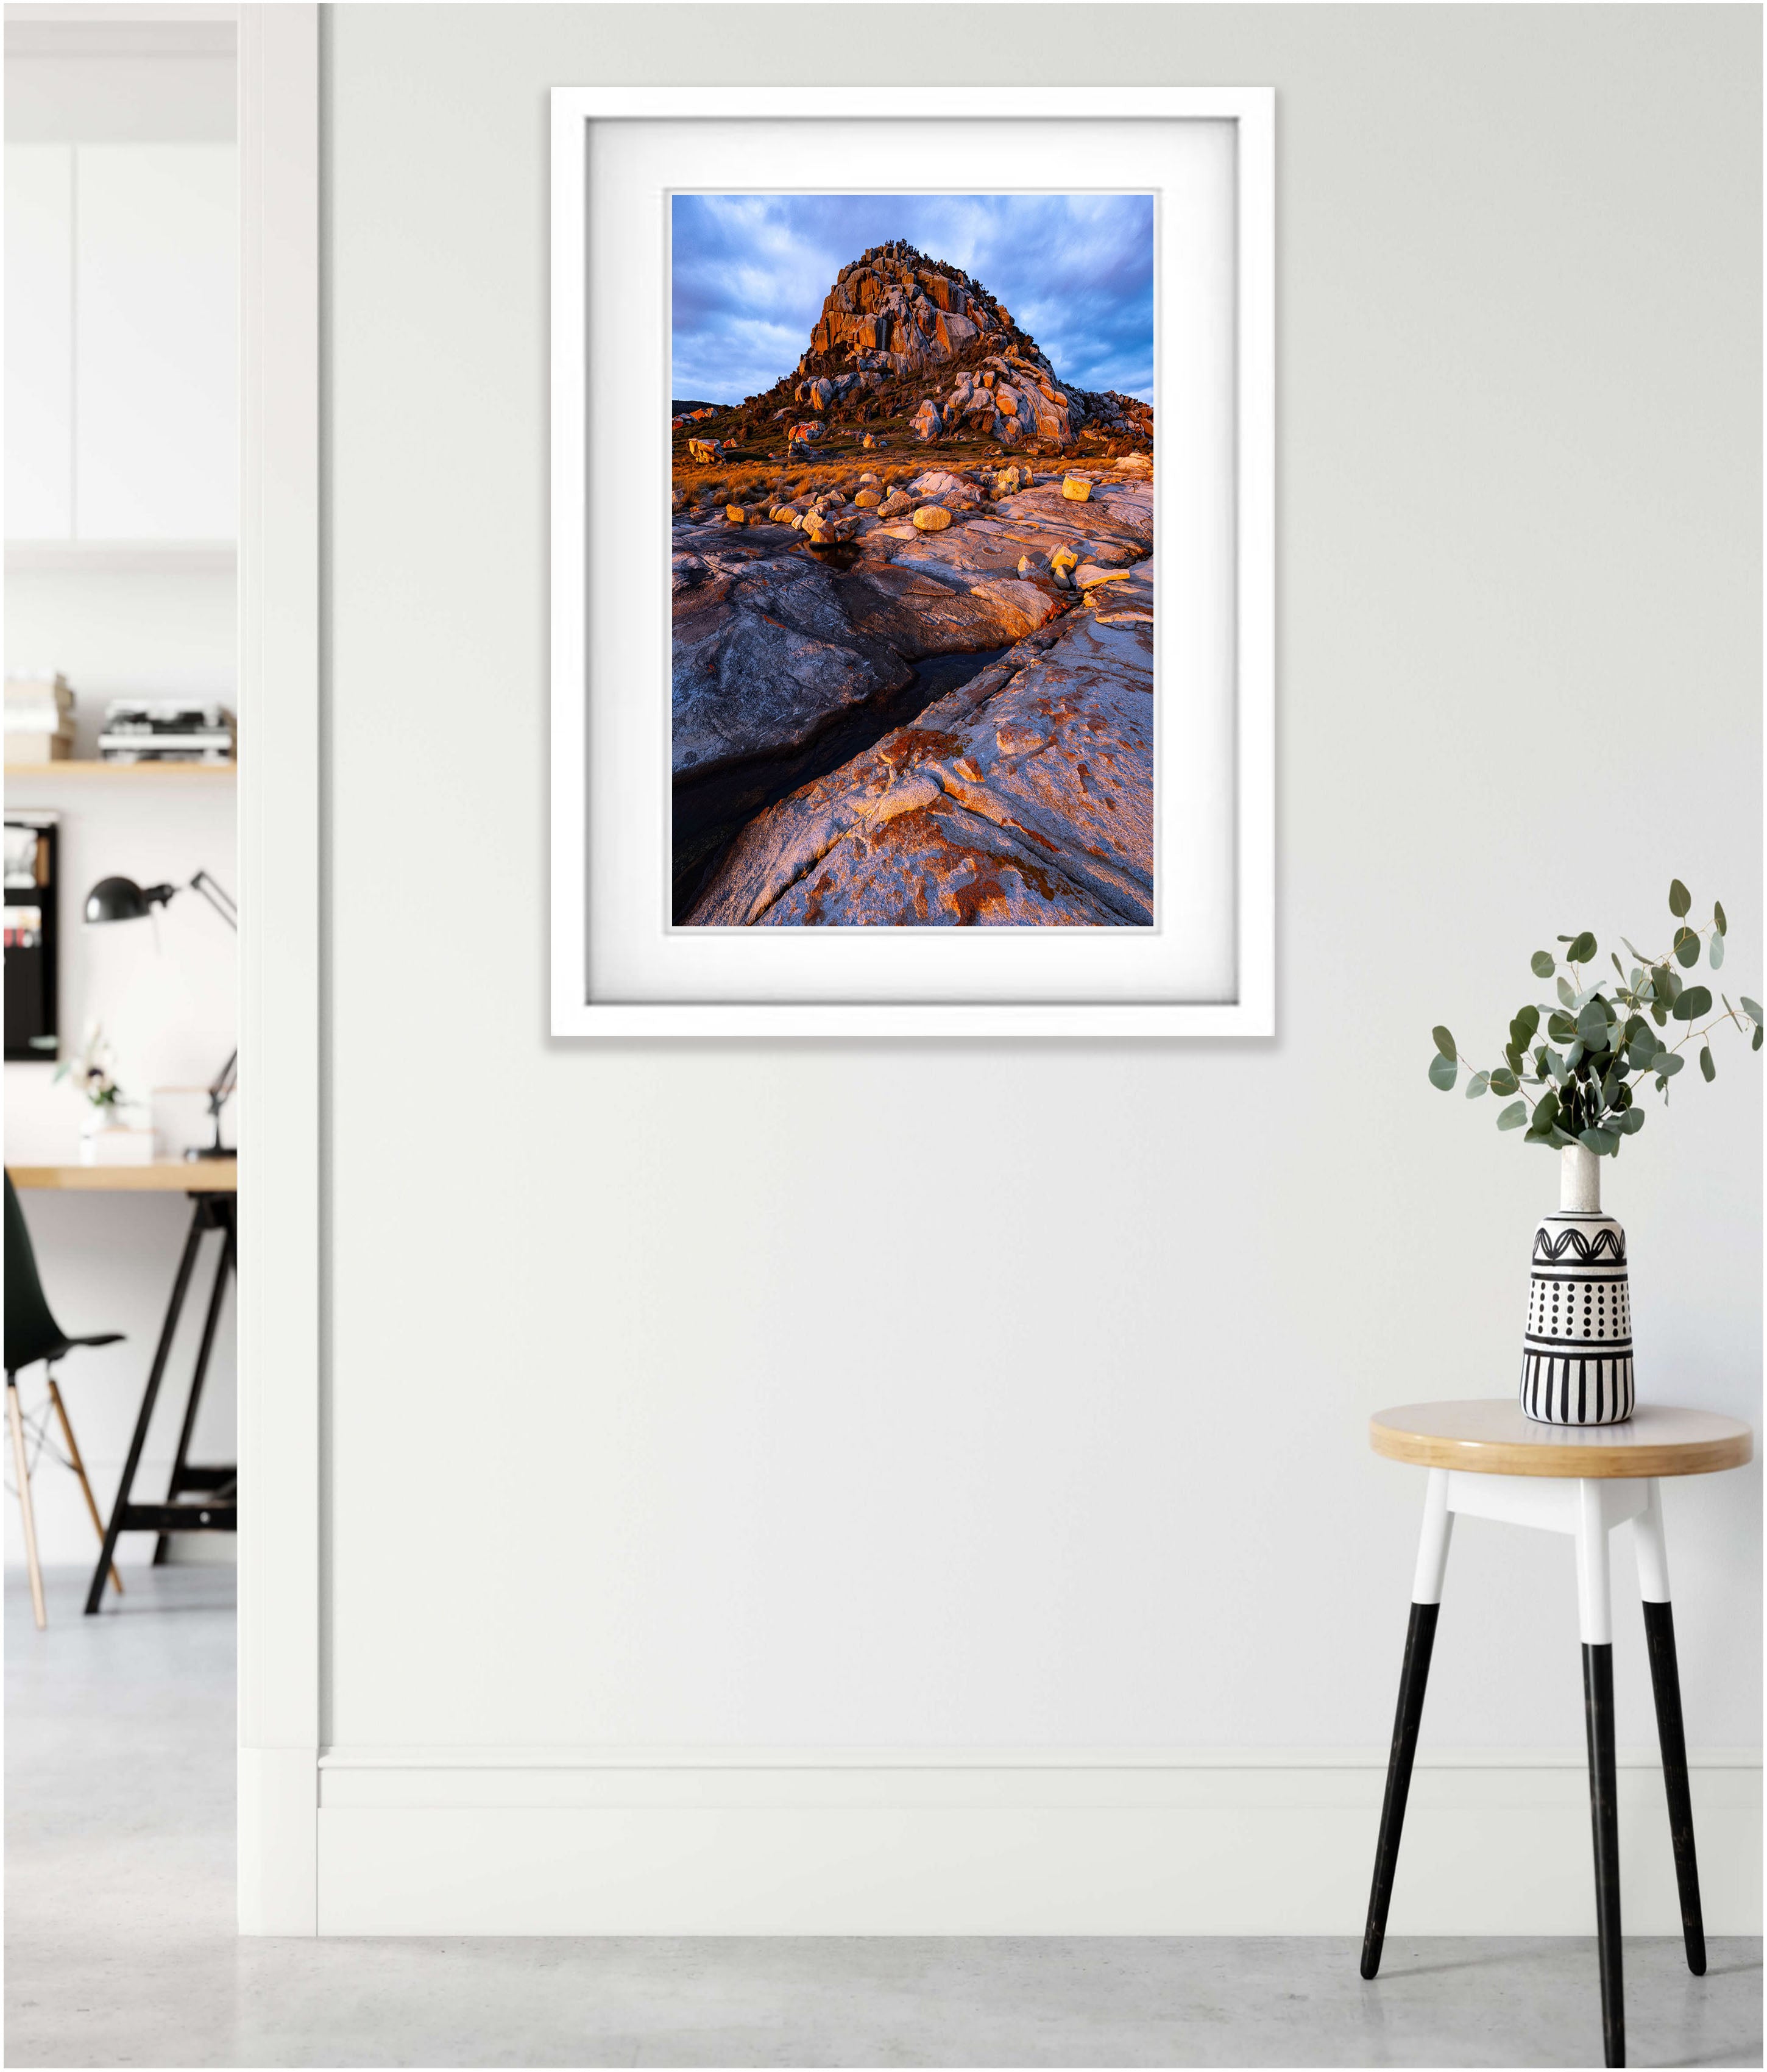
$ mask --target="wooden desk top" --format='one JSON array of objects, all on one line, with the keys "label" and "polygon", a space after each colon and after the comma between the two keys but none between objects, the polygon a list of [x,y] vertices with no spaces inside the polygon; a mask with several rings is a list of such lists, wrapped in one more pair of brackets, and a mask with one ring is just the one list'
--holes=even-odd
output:
[{"label": "wooden desk top", "polygon": [[1751,1426],[1728,1416],[1695,1410],[1642,1403],[1627,1422],[1606,1426],[1566,1427],[1528,1419],[1514,1398],[1413,1404],[1382,1411],[1370,1420],[1370,1442],[1378,1453],[1411,1464],[1480,1473],[1568,1478],[1670,1477],[1716,1471],[1746,1464],[1753,1457]]},{"label": "wooden desk top", "polygon": [[192,1193],[234,1193],[238,1190],[236,1158],[195,1161],[159,1160],[146,1165],[104,1166],[76,1164],[37,1165],[8,1164],[6,1168],[17,1189]]}]

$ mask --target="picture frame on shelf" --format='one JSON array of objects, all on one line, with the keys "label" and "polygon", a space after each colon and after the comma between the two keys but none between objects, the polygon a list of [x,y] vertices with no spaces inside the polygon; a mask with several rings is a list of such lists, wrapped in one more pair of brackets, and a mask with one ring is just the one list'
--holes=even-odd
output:
[{"label": "picture frame on shelf", "polygon": [[[551,1028],[556,1036],[1267,1036],[1274,1033],[1274,94],[1268,89],[768,89],[558,88],[552,96]],[[684,197],[740,231],[750,219],[889,227],[844,263],[804,344],[787,294],[754,320],[783,363],[766,393],[703,403],[734,435],[692,449],[673,372],[696,295],[676,245]],[[955,224],[1146,204],[1149,395],[1082,385],[1108,356],[1067,335],[1055,358],[1030,333],[1060,302],[1037,297],[1053,242],[1014,266],[1016,314],[955,249],[931,255],[908,235],[933,197]],[[817,683],[872,673],[833,717],[787,712],[788,750],[750,754],[750,706],[797,690],[807,623],[818,628]],[[683,898],[683,797],[697,783],[707,680],[731,697],[709,722],[728,758],[734,815],[701,841]],[[725,595],[791,635],[745,679],[733,664],[741,632],[718,619]],[[799,294],[815,262],[787,252]],[[806,165],[844,169],[806,184]]]}]

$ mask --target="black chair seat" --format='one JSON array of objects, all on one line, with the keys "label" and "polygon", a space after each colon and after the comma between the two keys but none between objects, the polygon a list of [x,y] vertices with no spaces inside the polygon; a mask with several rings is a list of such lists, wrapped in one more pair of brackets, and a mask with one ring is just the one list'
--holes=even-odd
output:
[{"label": "black chair seat", "polygon": [[55,1320],[42,1289],[28,1231],[10,1174],[5,1182],[5,1367],[9,1375],[40,1361],[57,1361],[74,1346],[92,1347],[120,1342],[125,1334],[113,1332],[80,1336],[67,1334]]},{"label": "black chair seat", "polygon": [[124,1341],[125,1334],[118,1332],[108,1332],[92,1334],[64,1338],[51,1344],[45,1344],[36,1357],[52,1362],[62,1359],[71,1350],[80,1347],[90,1348],[105,1346]]}]

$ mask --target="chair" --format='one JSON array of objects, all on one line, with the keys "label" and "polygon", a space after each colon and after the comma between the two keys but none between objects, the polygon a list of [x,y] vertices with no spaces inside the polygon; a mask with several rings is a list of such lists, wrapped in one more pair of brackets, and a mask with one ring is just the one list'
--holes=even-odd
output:
[{"label": "chair", "polygon": [[[26,1435],[27,1421],[22,1412],[16,1380],[18,1371],[41,1360],[47,1364],[48,1397],[67,1446],[67,1461],[79,1480],[92,1520],[102,1543],[105,1530],[53,1371],[54,1364],[75,1346],[101,1346],[121,1341],[125,1334],[113,1331],[74,1338],[60,1330],[50,1309],[39,1280],[30,1235],[10,1173],[5,1180],[5,1298],[4,1354],[6,1410],[24,1534],[35,1624],[40,1630],[47,1623],[42,1577],[35,1536]],[[120,1594],[123,1585],[113,1563],[109,1578]],[[32,1427],[40,1448],[46,1435]]]}]

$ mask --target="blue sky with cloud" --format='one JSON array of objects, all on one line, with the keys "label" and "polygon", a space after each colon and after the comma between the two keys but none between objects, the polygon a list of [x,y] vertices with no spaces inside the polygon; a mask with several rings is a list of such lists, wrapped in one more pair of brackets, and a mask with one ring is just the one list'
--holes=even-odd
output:
[{"label": "blue sky with cloud", "polygon": [[998,298],[1047,355],[1059,379],[1088,389],[1114,389],[1153,401],[1153,197],[1147,195],[1050,194],[1002,195],[676,195],[672,198],[673,397],[725,403],[763,391],[795,366],[840,269],[869,247],[901,237],[935,260],[964,269]]}]

